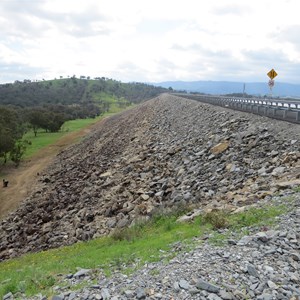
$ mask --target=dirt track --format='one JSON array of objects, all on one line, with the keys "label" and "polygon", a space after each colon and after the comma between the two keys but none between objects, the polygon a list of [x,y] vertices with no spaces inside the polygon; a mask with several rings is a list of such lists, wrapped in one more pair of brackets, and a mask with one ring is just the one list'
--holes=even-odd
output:
[{"label": "dirt track", "polygon": [[58,153],[84,136],[91,132],[91,130],[103,120],[100,121],[85,128],[78,131],[67,134],[62,137],[55,143],[42,149],[29,160],[22,162],[19,168],[10,167],[4,171],[8,174],[5,178],[9,181],[9,186],[6,188],[0,188],[0,220],[11,211],[15,210],[18,207],[19,203],[27,197],[37,183],[39,177],[37,174],[42,172],[52,161]]}]

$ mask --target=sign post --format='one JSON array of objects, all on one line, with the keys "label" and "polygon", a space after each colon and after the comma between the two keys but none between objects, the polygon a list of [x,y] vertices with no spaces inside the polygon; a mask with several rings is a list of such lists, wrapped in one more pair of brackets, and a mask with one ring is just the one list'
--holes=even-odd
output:
[{"label": "sign post", "polygon": [[270,89],[271,97],[271,99],[273,95],[272,94],[272,90],[275,84],[275,81],[273,79],[278,75],[276,71],[273,69],[271,69],[267,74],[270,79],[268,83]]}]

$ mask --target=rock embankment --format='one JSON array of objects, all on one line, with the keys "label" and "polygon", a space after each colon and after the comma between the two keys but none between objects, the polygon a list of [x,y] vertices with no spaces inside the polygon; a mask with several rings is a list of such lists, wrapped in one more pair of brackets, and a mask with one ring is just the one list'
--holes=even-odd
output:
[{"label": "rock embankment", "polygon": [[18,210],[7,216],[0,224],[0,260],[14,257],[26,252],[43,250],[73,243],[80,240],[86,240],[110,233],[114,229],[129,226],[141,218],[148,218],[159,209],[183,205],[195,204],[207,208],[225,208],[233,210],[238,207],[253,203],[277,191],[300,183],[300,126],[244,113],[228,110],[165,94],[151,100],[133,109],[108,119],[100,125],[94,133],[78,144],[59,154],[54,165],[41,177],[40,184],[29,198],[24,201]]},{"label": "rock embankment", "polygon": [[[129,300],[134,299],[175,300],[242,300],[246,299],[269,300],[297,300],[300,296],[300,255],[299,251],[300,227],[299,219],[300,215],[300,193],[296,193],[287,197],[275,197],[262,201],[272,205],[281,205],[289,201],[290,212],[279,217],[275,228],[248,228],[250,233],[246,236],[241,236],[238,232],[228,235],[223,246],[214,246],[207,240],[200,238],[194,240],[193,250],[187,251],[184,243],[179,242],[172,246],[173,252],[179,253],[170,260],[170,253],[162,253],[160,262],[146,264],[130,275],[125,275],[121,270],[115,270],[110,277],[105,276],[101,269],[82,269],[73,274],[69,274],[63,278],[60,285],[55,286],[53,300],[87,300],[94,299]],[[47,300],[43,295],[29,298],[33,300]],[[74,287],[80,284],[86,286],[75,292]],[[7,300],[13,300],[12,294],[7,294]],[[135,264],[128,267],[134,268]]]}]

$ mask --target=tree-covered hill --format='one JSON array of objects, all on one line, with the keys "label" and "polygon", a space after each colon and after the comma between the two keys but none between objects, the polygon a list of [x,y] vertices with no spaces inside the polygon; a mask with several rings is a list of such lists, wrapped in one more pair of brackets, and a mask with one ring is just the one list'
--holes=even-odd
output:
[{"label": "tree-covered hill", "polygon": [[58,104],[67,105],[85,103],[89,102],[99,103],[109,95],[119,99],[125,99],[129,102],[134,103],[138,103],[156,96],[161,93],[167,91],[167,89],[153,86],[141,83],[124,83],[115,80],[102,77],[98,77],[94,80],[83,78],[79,79],[73,76],[73,77],[66,79],[58,79],[46,81],[33,82],[29,80],[19,81],[0,85],[0,105],[10,105],[22,107],[39,106],[52,104]]},{"label": "tree-covered hill", "polygon": [[94,118],[110,110],[111,106],[115,106],[122,109],[134,103],[138,103],[167,91],[166,89],[141,83],[122,83],[115,80],[102,77],[98,77],[92,80],[88,77],[82,76],[79,79],[74,76],[67,79],[62,78],[48,81],[35,81],[25,80],[22,82],[9,83],[0,85],[0,161],[6,162],[9,158],[18,165],[25,151],[27,141],[23,139],[23,134],[32,129],[36,137],[38,130],[42,129],[48,132],[58,132],[65,121],[76,119]]}]

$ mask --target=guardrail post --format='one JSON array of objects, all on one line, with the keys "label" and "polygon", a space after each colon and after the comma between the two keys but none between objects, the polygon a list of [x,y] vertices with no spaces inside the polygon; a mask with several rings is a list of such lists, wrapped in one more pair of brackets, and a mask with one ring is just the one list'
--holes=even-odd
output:
[{"label": "guardrail post", "polygon": [[287,111],[285,110],[283,110],[283,119],[286,119],[287,113]]}]

